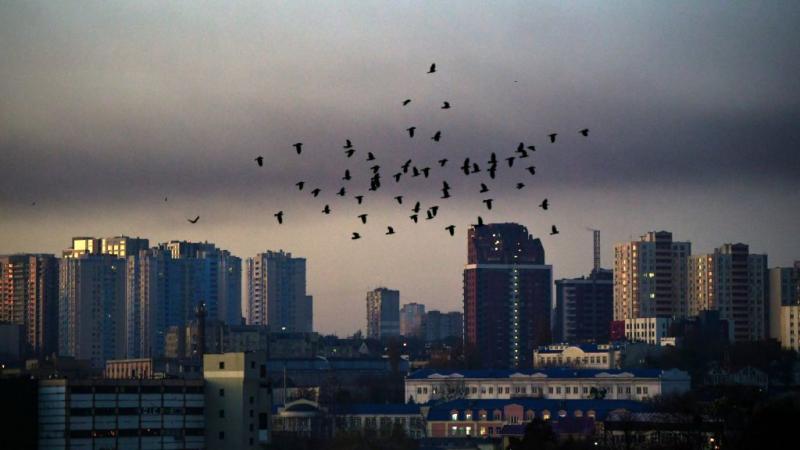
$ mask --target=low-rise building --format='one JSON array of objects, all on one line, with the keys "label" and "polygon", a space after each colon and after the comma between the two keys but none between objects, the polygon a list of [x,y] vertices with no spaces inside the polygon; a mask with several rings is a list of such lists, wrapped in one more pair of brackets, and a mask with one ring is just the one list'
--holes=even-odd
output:
[{"label": "low-rise building", "polygon": [[644,400],[661,395],[687,392],[690,388],[690,378],[689,373],[675,369],[668,370],[652,369],[611,370],[550,368],[545,369],[493,370],[468,370],[462,371],[425,369],[414,372],[405,378],[405,398],[418,404],[451,400],[464,398],[474,400],[487,399],[538,398],[568,400],[592,399],[627,400]]},{"label": "low-rise building", "polygon": [[654,345],[661,345],[661,339],[668,337],[671,319],[660,317],[652,317],[648,318],[625,319],[625,337],[628,341],[646,343]]},{"label": "low-rise building", "polygon": [[555,367],[565,367],[595,369],[612,369],[619,368],[621,357],[621,350],[617,347],[610,344],[583,344],[579,345],[559,344],[544,346],[534,350],[533,359],[534,368]]}]

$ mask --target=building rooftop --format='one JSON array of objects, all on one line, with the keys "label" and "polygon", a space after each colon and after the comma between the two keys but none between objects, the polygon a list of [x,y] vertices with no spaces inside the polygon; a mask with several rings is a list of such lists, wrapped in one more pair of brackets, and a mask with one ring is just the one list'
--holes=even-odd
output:
[{"label": "building rooftop", "polygon": [[582,369],[560,368],[544,368],[540,369],[496,369],[474,370],[452,370],[422,369],[409,374],[407,379],[463,378],[468,379],[500,379],[520,377],[565,378],[623,377],[650,378],[658,378],[668,372],[675,373],[684,373],[676,370],[646,369]]},{"label": "building rooftop", "polygon": [[609,413],[619,410],[625,410],[631,412],[642,412],[647,411],[647,404],[630,400],[591,400],[587,399],[577,400],[544,399],[540,398],[515,398],[513,399],[484,399],[478,400],[460,399],[431,406],[426,420],[443,421],[451,421],[453,411],[457,411],[460,420],[466,420],[463,413],[469,409],[474,416],[481,410],[486,410],[490,419],[495,410],[503,411],[504,407],[511,405],[521,405],[524,411],[531,410],[537,413],[545,410],[549,411],[556,420],[558,411],[563,410],[567,412],[568,417],[572,417],[574,412],[580,410],[585,414],[590,410],[595,412],[596,419],[602,421]]}]

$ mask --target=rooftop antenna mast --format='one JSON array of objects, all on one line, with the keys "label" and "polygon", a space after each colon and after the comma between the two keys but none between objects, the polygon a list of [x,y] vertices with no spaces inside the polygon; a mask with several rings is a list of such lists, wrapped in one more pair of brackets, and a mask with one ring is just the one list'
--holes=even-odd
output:
[{"label": "rooftop antenna mast", "polygon": [[593,267],[594,271],[598,271],[601,267],[600,244],[600,230],[596,229],[588,228],[587,226],[587,230],[594,232],[593,233]]}]

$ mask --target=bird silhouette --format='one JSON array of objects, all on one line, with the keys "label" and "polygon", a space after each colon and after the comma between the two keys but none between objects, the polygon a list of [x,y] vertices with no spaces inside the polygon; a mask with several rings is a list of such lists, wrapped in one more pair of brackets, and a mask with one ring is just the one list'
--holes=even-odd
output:
[{"label": "bird silhouette", "polygon": [[525,186],[525,184],[521,182],[518,182],[516,185],[516,189],[520,190],[524,188]]},{"label": "bird silhouette", "polygon": [[259,156],[254,159],[257,163],[259,167],[262,167],[263,165],[263,160],[264,160],[263,156]]},{"label": "bird silhouette", "polygon": [[481,216],[478,216],[477,219],[477,224],[475,224],[475,227],[480,227],[484,226],[484,224],[483,220]]},{"label": "bird silhouette", "polygon": [[361,237],[359,233],[353,231],[351,239],[354,240],[360,239]]},{"label": "bird silhouette", "polygon": [[416,214],[409,216],[414,222],[414,223],[418,223],[418,215]]},{"label": "bird silhouette", "polygon": [[512,157],[505,158],[508,163],[509,168],[513,167],[513,162],[514,164],[515,157],[512,156]]},{"label": "bird silhouette", "polygon": [[544,210],[548,210],[549,206],[549,202],[547,198],[545,198],[541,204],[538,206],[540,207]]},{"label": "bird silhouette", "polygon": [[299,190],[303,190],[303,188],[305,183],[304,181],[300,181],[295,184],[297,186]]},{"label": "bird silhouette", "polygon": [[443,193],[441,197],[439,198],[443,199],[447,199],[451,197],[450,193],[449,195],[449,190],[447,190],[443,189],[442,191]]},{"label": "bird silhouette", "polygon": [[353,149],[349,149],[345,151],[345,153],[348,158],[352,157],[355,152],[355,150]]},{"label": "bird silhouette", "polygon": [[393,227],[389,226],[387,226],[387,232],[384,234],[389,235],[395,234]]},{"label": "bird silhouette", "polygon": [[364,213],[357,216],[361,219],[362,224],[366,224],[367,220],[367,218],[368,214]]},{"label": "bird silhouette", "polygon": [[438,212],[439,207],[435,205],[430,207],[429,206],[429,211],[434,215],[432,216],[436,216]]},{"label": "bird silhouette", "polygon": [[536,171],[535,168],[536,170],[535,166],[529,166],[531,167],[527,167],[526,169],[531,175],[535,175]]},{"label": "bird silhouette", "polygon": [[559,234],[559,231],[555,225],[552,225],[550,235],[554,235]]},{"label": "bird silhouette", "polygon": [[408,131],[410,139],[411,138],[413,138],[416,127],[413,126],[406,129]]},{"label": "bird silhouette", "polygon": [[282,211],[280,211],[274,214],[274,215],[277,219],[278,223],[281,224],[283,223],[283,218],[284,212]]},{"label": "bird silhouette", "polygon": [[187,219],[187,221],[193,224],[197,223],[200,217],[199,215],[192,219]]},{"label": "bird silhouette", "polygon": [[441,109],[450,109],[450,103],[448,101],[444,101],[442,106]]},{"label": "bird silhouette", "polygon": [[401,167],[403,169],[403,173],[407,173],[412,162],[412,160],[410,159],[406,161]]},{"label": "bird silhouette", "polygon": [[497,166],[498,165],[494,164],[489,167],[488,172],[489,174],[491,179],[495,179],[496,176]]},{"label": "bird silhouette", "polygon": [[422,168],[421,171],[424,177],[427,178],[428,178],[430,169],[430,167],[424,167],[426,168]]},{"label": "bird silhouette", "polygon": [[345,149],[349,149],[353,148],[352,144],[350,140],[351,139],[346,139],[346,145],[342,147]]},{"label": "bird silhouette", "polygon": [[484,193],[489,191],[489,189],[486,184],[482,183],[481,184],[481,188],[479,192],[482,193]]},{"label": "bird silhouette", "polygon": [[489,198],[491,199],[485,199],[484,198],[483,203],[485,203],[487,207],[487,209],[491,210],[492,209],[492,205],[493,199]]},{"label": "bird silhouette", "polygon": [[328,204],[327,203],[322,211],[322,213],[326,214],[330,214],[331,210]]},{"label": "bird silhouette", "polygon": [[450,186],[448,182],[447,181],[443,181],[443,190],[449,190],[450,188]]},{"label": "bird silhouette", "polygon": [[337,193],[337,195],[344,197],[346,193],[346,191],[345,187],[341,187],[341,188]]},{"label": "bird silhouette", "polygon": [[427,210],[426,212],[427,218],[426,216],[426,220],[431,220],[436,216],[430,211],[432,210]]},{"label": "bird silhouette", "polygon": [[399,182],[401,175],[402,177],[402,172],[399,172],[393,175],[393,176],[396,182]]},{"label": "bird silhouette", "polygon": [[554,143],[556,140],[557,133],[553,133],[548,135],[551,143]]},{"label": "bird silhouette", "polygon": [[320,188],[316,188],[310,192],[315,197],[317,197],[321,191],[321,189]]},{"label": "bird silhouette", "polygon": [[352,180],[351,179],[351,175],[349,169],[346,169],[345,172],[345,174],[342,179],[346,181]]},{"label": "bird silhouette", "polygon": [[420,202],[418,201],[417,201],[414,207],[413,209],[412,207],[412,211],[416,213],[419,213],[421,206]]},{"label": "bird silhouette", "polygon": [[528,157],[528,153],[527,152],[524,148],[521,148],[516,151],[519,155],[519,158],[526,158]]},{"label": "bird silhouette", "polygon": [[364,197],[363,195],[359,195],[354,197],[356,198],[358,204],[362,204],[362,202]]},{"label": "bird silhouette", "polygon": [[168,197],[164,197],[164,202],[167,202],[168,201]]},{"label": "bird silhouette", "polygon": [[370,161],[372,161],[376,159],[373,153],[372,152],[368,152],[367,159],[365,160]]},{"label": "bird silhouette", "polygon": [[440,167],[444,167],[445,165],[448,161],[449,160],[445,158],[438,161]]},{"label": "bird silhouette", "polygon": [[578,132],[584,136],[588,136],[589,132],[589,130],[590,129],[586,128],[581,130]]},{"label": "bird silhouette", "polygon": [[495,164],[497,163],[497,159],[496,154],[495,152],[492,152],[490,158],[488,162],[490,164]]},{"label": "bird silhouette", "polygon": [[292,145],[294,146],[298,155],[301,154],[302,150],[302,147],[303,143],[296,143]]},{"label": "bird silhouette", "polygon": [[412,169],[412,177],[417,177],[419,176],[421,172],[419,170],[416,166],[413,166]]},{"label": "bird silhouette", "polygon": [[431,139],[435,141],[435,142],[439,142],[441,138],[441,131],[437,131]]},{"label": "bird silhouette", "polygon": [[537,151],[536,150],[536,149],[534,145],[531,145],[527,146],[527,149],[533,152]]},{"label": "bird silhouette", "polygon": [[477,163],[473,163],[472,166],[472,173],[475,173],[480,172],[480,168],[478,164]]},{"label": "bird silhouette", "polygon": [[370,167],[370,168],[373,173],[373,174],[377,174],[380,169],[380,166],[378,165],[374,165]]},{"label": "bird silhouette", "polygon": [[411,101],[411,99],[407,99],[403,101],[402,104],[404,106],[408,105]]},{"label": "bird silhouette", "polygon": [[461,170],[463,171],[465,175],[469,175],[470,173],[470,159],[468,158],[466,158],[462,166],[461,165]]},{"label": "bird silhouette", "polygon": [[397,196],[395,196],[394,199],[397,200],[398,204],[402,204],[402,202],[403,196],[401,195]]},{"label": "bird silhouette", "polygon": [[450,225],[444,228],[449,231],[450,235],[450,236],[454,236],[455,227],[454,225]]},{"label": "bird silhouette", "polygon": [[430,67],[428,72],[427,72],[428,74],[435,73],[436,71],[436,65],[434,62]]}]

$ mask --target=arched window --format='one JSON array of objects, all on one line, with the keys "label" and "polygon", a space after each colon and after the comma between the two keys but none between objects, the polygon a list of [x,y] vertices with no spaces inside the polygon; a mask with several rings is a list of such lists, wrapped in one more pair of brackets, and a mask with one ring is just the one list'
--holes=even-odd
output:
[{"label": "arched window", "polygon": [[454,409],[450,411],[451,420],[453,421],[457,421],[458,419],[458,411]]},{"label": "arched window", "polygon": [[527,410],[525,415],[526,421],[530,421],[534,419],[535,415],[535,412],[532,410]]},{"label": "arched window", "polygon": [[493,420],[502,420],[502,412],[498,409],[493,411]]},{"label": "arched window", "polygon": [[482,409],[482,410],[479,411],[479,414],[480,420],[487,420],[488,416],[487,411]]},{"label": "arched window", "polygon": [[574,417],[578,418],[583,417],[583,412],[581,410],[577,409],[574,412]]},{"label": "arched window", "polygon": [[559,410],[558,412],[558,416],[561,418],[563,418],[567,416],[567,412],[564,410]]},{"label": "arched window", "polygon": [[588,411],[587,412],[587,417],[594,418],[596,418],[596,412],[594,410],[590,410]]},{"label": "arched window", "polygon": [[551,416],[550,411],[548,410],[543,410],[542,413],[542,419],[546,421],[549,420],[550,420]]}]

